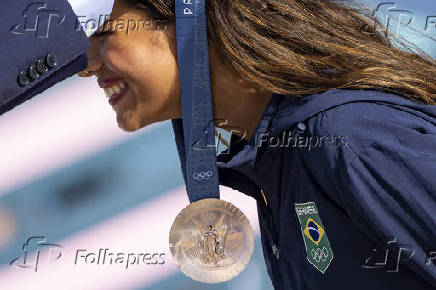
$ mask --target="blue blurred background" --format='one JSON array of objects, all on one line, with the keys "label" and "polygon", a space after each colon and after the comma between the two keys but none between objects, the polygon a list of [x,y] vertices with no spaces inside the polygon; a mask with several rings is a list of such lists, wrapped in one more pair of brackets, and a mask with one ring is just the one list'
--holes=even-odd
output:
[{"label": "blue blurred background", "polygon": [[[222,198],[232,202],[246,213],[254,227],[256,238],[254,255],[248,267],[238,276],[229,282],[210,285],[196,282],[184,276],[173,263],[168,247],[168,233],[172,222],[179,211],[188,204],[170,122],[162,122],[132,133],[123,132],[117,126],[114,112],[107,103],[103,92],[98,86],[95,79],[82,79],[72,77],[6,114],[0,118],[1,153],[0,176],[0,289],[37,289],[41,288],[68,289],[212,289],[273,289],[266,271],[260,243],[255,201],[241,193],[222,187]],[[436,6],[434,0],[408,1],[403,0],[381,6],[375,15],[384,22],[390,16],[390,30],[399,33],[436,58]],[[97,264],[76,256],[79,249],[89,253],[98,253],[101,248],[114,253],[165,253],[165,263],[161,265],[147,265],[140,263],[126,267],[124,263],[116,264]],[[24,263],[23,246],[31,236],[44,236],[47,243],[55,243],[61,247],[62,256],[56,260],[48,250],[51,247],[32,241],[24,247],[29,253]],[[359,1],[372,9],[382,1]],[[34,261],[36,253],[40,254],[38,268],[35,272]],[[14,258],[20,258],[12,265],[8,265]],[[399,18],[401,23],[393,21]]]}]

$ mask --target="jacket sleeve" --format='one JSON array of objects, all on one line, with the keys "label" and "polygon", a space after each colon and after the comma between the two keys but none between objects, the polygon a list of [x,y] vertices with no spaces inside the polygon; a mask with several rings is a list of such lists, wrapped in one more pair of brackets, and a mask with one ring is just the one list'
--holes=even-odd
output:
[{"label": "jacket sleeve", "polygon": [[[434,115],[377,104],[351,104],[330,112],[324,112],[313,127],[312,134],[343,136],[347,137],[346,145],[334,149],[324,146],[315,152],[307,152],[308,163],[316,177],[325,190],[347,213],[354,224],[376,245],[383,246],[390,259],[384,270],[392,272],[400,272],[403,267],[416,273],[432,285],[436,287],[436,119]],[[374,266],[374,261],[362,261],[364,266]],[[436,112],[436,107],[430,106],[432,112]],[[368,250],[368,258],[373,253]]]},{"label": "jacket sleeve", "polygon": [[0,11],[0,81],[0,115],[38,94],[55,84],[86,68],[87,64],[86,51],[90,45],[88,39],[70,5],[67,0],[51,0],[36,2],[21,0],[16,0],[4,5]]}]

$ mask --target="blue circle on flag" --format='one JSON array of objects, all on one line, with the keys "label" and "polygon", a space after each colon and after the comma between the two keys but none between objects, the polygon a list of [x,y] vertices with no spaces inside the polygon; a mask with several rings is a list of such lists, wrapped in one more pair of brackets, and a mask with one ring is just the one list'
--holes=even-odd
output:
[{"label": "blue circle on flag", "polygon": [[319,237],[319,233],[318,226],[312,221],[311,220],[308,224],[308,230],[309,234],[312,238],[314,241],[318,241]]}]

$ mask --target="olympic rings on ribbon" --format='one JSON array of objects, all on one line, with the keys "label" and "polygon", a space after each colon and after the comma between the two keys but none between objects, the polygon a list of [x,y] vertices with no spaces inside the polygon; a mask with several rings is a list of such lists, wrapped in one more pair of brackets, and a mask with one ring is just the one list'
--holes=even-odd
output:
[{"label": "olympic rings on ribbon", "polygon": [[208,172],[203,172],[195,173],[193,174],[193,178],[196,180],[206,180],[211,179],[209,178],[213,175],[212,171],[206,171]]}]

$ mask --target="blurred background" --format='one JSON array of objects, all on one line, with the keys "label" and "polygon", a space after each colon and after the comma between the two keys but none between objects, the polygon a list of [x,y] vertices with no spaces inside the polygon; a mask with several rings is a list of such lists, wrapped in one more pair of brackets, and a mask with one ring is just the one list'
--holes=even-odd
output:
[{"label": "blurred background", "polygon": [[[222,199],[231,201],[249,217],[256,237],[253,257],[246,269],[236,278],[221,284],[202,284],[184,276],[173,262],[168,246],[168,233],[174,218],[188,203],[170,121],[153,125],[133,133],[126,133],[118,128],[115,115],[94,78],[84,79],[72,77],[0,117],[0,289],[191,289],[245,289],[256,290],[273,289],[267,274],[261,247],[255,200],[241,193],[222,187]],[[384,3],[374,14],[392,30],[400,34],[436,58],[436,5],[434,0],[409,1],[404,0]],[[119,253],[163,253],[164,264],[148,265],[141,262],[134,264],[101,262],[96,256],[106,249],[115,256]],[[359,1],[373,11],[381,1]]]}]

